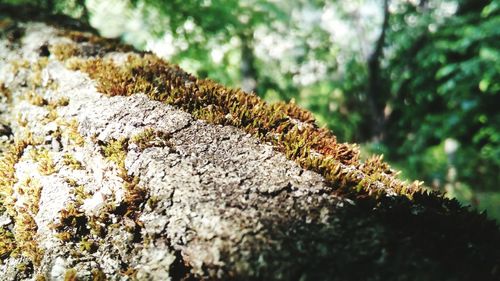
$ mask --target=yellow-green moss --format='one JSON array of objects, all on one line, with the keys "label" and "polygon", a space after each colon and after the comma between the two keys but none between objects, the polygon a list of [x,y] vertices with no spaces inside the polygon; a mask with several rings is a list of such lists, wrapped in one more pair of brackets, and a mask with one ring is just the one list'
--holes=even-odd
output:
[{"label": "yellow-green moss", "polygon": [[47,66],[48,62],[48,58],[44,57],[41,57],[36,61],[30,64],[31,76],[28,82],[31,82],[32,88],[34,88],[42,86],[42,73],[43,69]]},{"label": "yellow-green moss", "polygon": [[16,120],[17,124],[21,127],[26,127],[28,125],[28,121],[26,117],[25,117],[20,113],[18,113]]},{"label": "yellow-green moss", "polygon": [[16,240],[16,244],[21,254],[29,259],[34,265],[39,265],[43,256],[43,251],[38,246],[36,240],[37,226],[34,218],[38,212],[41,189],[41,185],[36,181],[28,178],[21,182],[17,191],[20,194],[24,196],[25,200],[23,206],[18,208],[15,220],[15,224],[13,229],[13,233]]},{"label": "yellow-green moss", "polygon": [[3,203],[3,205],[6,209],[8,214],[13,218],[17,213],[14,209],[13,193],[14,193],[13,187],[17,180],[15,176],[15,170],[14,166],[19,160],[23,154],[27,146],[33,142],[30,140],[18,140],[10,146],[0,159],[0,198]]},{"label": "yellow-green moss", "polygon": [[30,66],[30,64],[28,60],[24,59],[17,59],[10,62],[11,68],[11,74],[12,72],[14,76],[15,75],[20,71],[18,70],[23,69],[21,68],[28,69]]},{"label": "yellow-green moss", "polygon": [[112,140],[104,145],[102,147],[104,156],[109,160],[117,164],[120,169],[124,169],[125,165],[127,139],[121,139],[119,140]]},{"label": "yellow-green moss", "polygon": [[12,95],[10,89],[2,82],[0,82],[0,95],[1,95],[6,98],[7,103],[11,103],[12,101]]},{"label": "yellow-green moss", "polygon": [[106,275],[102,270],[98,269],[93,269],[91,273],[92,273],[92,281],[105,281],[107,280]]},{"label": "yellow-green moss", "polygon": [[35,281],[45,281],[47,280],[45,276],[41,274],[37,274],[36,278],[35,276]]},{"label": "yellow-green moss", "polygon": [[142,132],[131,137],[130,142],[136,144],[141,151],[149,147],[171,147],[172,145],[170,141],[170,135],[161,131],[155,130],[151,128],[147,128]]},{"label": "yellow-green moss", "polygon": [[[7,213],[13,218],[14,224],[12,234],[8,231],[3,230],[0,236],[0,240],[5,243],[0,256],[2,259],[14,253],[19,253],[28,258],[35,264],[39,264],[44,253],[38,247],[35,239],[37,227],[33,217],[38,213],[40,195],[41,189],[40,184],[36,181],[28,178],[21,182],[16,190],[13,189],[17,181],[15,173],[14,165],[19,161],[28,145],[36,145],[38,142],[32,138],[29,133],[24,139],[15,141],[4,154],[0,159],[0,200]],[[23,196],[25,200],[23,206],[15,208],[14,191]],[[12,244],[12,236],[15,242]],[[11,247],[15,245],[15,249]]]},{"label": "yellow-green moss", "polygon": [[69,98],[65,97],[60,97],[62,98],[56,99],[49,101],[49,106],[56,108],[60,106],[65,106],[69,105]]},{"label": "yellow-green moss", "polygon": [[91,253],[95,252],[97,250],[97,246],[94,240],[92,239],[83,238],[78,244],[79,246],[80,251],[85,251]]},{"label": "yellow-green moss", "polygon": [[[60,211],[60,222],[53,224],[52,227],[57,232],[56,237],[63,241],[70,241],[77,242],[75,245],[75,254],[81,253],[82,251],[95,252],[99,246],[101,239],[105,237],[110,228],[114,227],[111,218],[113,216],[125,216],[129,220],[121,220],[130,222],[123,225],[127,231],[134,233],[140,233],[141,223],[138,219],[138,215],[146,199],[146,191],[138,186],[139,179],[136,177],[129,176],[125,168],[125,159],[130,139],[125,138],[118,140],[112,140],[101,145],[101,153],[110,161],[116,164],[119,176],[123,179],[125,194],[120,206],[110,204],[102,207],[98,215],[87,216],[81,209],[85,199],[89,198],[92,195],[85,191],[84,186],[80,185],[73,179],[66,179],[66,181],[72,188],[71,193],[74,197],[73,201],[68,204],[66,208]],[[93,276],[99,280],[104,280],[105,277],[97,271]],[[62,156],[67,159],[69,164],[73,161],[71,156]],[[145,133],[146,136],[161,136],[161,134]],[[139,142],[144,138],[136,138]]]},{"label": "yellow-green moss", "polygon": [[66,271],[64,277],[64,281],[77,281],[77,273],[76,269],[72,268]]},{"label": "yellow-green moss", "polygon": [[3,228],[5,227],[0,227],[0,260],[2,260],[10,254],[16,247],[15,238],[12,232],[7,229]]},{"label": "yellow-green moss", "polygon": [[61,60],[65,60],[74,56],[76,56],[79,54],[79,50],[76,44],[72,43],[64,43],[62,44],[52,45],[50,49],[49,48],[50,53],[54,55],[56,59]]},{"label": "yellow-green moss", "polygon": [[45,99],[44,99],[42,95],[36,93],[32,90],[30,90],[26,92],[25,96],[26,100],[28,100],[29,103],[36,106],[46,106],[48,103],[49,102]]},{"label": "yellow-green moss", "polygon": [[43,175],[48,175],[52,174],[56,172],[55,165],[53,161],[49,151],[45,148],[40,148],[38,149],[34,149],[30,150],[30,155],[33,160],[34,161],[38,163],[38,168],[39,172]]},{"label": "yellow-green moss", "polygon": [[57,120],[56,118],[57,125],[61,128],[59,132],[61,136],[68,139],[72,145],[80,146],[84,146],[85,140],[78,130],[78,123],[77,119],[63,120],[59,118]]},{"label": "yellow-green moss", "polygon": [[[129,141],[128,139],[121,139],[119,140],[112,140],[102,146],[104,156],[111,161],[117,164],[120,176],[124,181],[124,189],[125,191],[124,202],[126,210],[123,215],[131,217],[135,219],[140,206],[146,199],[146,191],[138,185],[139,181],[138,177],[133,177],[129,176],[125,167],[125,160],[127,153],[127,149]],[[150,130],[146,130],[134,138],[139,142],[147,145],[147,139],[151,140],[156,137],[164,137],[161,133],[157,132],[156,133]],[[137,220],[136,223],[140,223]]]},{"label": "yellow-green moss", "polygon": [[63,164],[74,170],[77,170],[82,169],[82,164],[80,161],[76,160],[72,154],[67,153],[63,155]]}]

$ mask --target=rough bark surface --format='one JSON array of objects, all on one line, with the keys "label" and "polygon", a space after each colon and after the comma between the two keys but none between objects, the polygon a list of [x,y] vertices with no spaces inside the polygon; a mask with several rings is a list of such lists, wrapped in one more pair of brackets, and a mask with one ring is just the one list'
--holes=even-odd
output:
[{"label": "rough bark surface", "polygon": [[[87,74],[69,69],[49,52],[51,46],[72,41],[63,36],[59,28],[41,22],[18,22],[4,19],[0,41],[0,74],[2,137],[5,164],[14,158],[12,180],[3,185],[0,213],[0,263],[1,280],[379,280],[498,280],[500,273],[500,247],[498,227],[484,217],[461,207],[451,200],[444,206],[425,206],[397,196],[377,198],[343,196],[319,174],[304,169],[271,146],[235,127],[208,124],[179,109],[151,99],[139,92],[131,96],[106,96],[98,92],[96,84]],[[126,53],[112,52],[104,55],[126,64]],[[25,141],[18,153],[9,152],[14,142]],[[3,164],[3,178],[7,179],[8,167]],[[146,142],[141,142],[145,134],[149,134]],[[13,37],[14,30],[20,34]]]}]

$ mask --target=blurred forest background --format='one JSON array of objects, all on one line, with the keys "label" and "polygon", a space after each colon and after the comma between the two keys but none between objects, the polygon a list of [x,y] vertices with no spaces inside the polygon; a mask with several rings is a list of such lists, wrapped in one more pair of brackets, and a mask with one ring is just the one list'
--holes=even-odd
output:
[{"label": "blurred forest background", "polygon": [[500,0],[118,0],[44,0],[32,1],[0,0],[7,3],[36,5],[41,9],[69,15],[86,21],[105,37],[118,37],[141,50],[150,50],[200,77],[207,77],[227,85],[253,91],[268,101],[293,101],[314,113],[320,125],[329,127],[342,142],[358,142],[365,154],[382,153],[390,164],[401,171],[404,178],[424,180],[428,187],[445,191],[450,196],[481,210],[487,209],[489,216],[500,220]]}]

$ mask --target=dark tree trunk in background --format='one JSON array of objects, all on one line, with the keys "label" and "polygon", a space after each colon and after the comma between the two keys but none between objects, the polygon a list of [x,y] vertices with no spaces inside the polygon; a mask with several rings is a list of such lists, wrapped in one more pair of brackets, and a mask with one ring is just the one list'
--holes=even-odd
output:
[{"label": "dark tree trunk in background", "polygon": [[383,82],[381,75],[381,67],[380,62],[383,55],[383,49],[385,42],[386,34],[389,27],[389,19],[390,13],[388,8],[389,4],[389,0],[384,0],[384,17],[381,32],[372,53],[368,59],[368,76],[367,99],[372,117],[372,139],[376,141],[381,141],[384,137],[385,120],[384,111],[385,104],[384,91],[387,91],[387,87]]},{"label": "dark tree trunk in background", "polygon": [[241,46],[241,65],[240,69],[241,77],[241,86],[244,91],[249,93],[257,91],[257,71],[255,67],[255,57],[253,51],[253,37],[252,32],[248,34],[240,34]]}]

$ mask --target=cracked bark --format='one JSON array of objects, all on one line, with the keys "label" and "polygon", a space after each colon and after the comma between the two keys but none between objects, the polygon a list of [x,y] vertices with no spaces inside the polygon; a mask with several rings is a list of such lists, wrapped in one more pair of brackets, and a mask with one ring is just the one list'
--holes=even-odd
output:
[{"label": "cracked bark", "polygon": [[[4,147],[14,140],[25,137],[28,132],[40,141],[26,146],[14,167],[15,178],[12,210],[21,215],[24,211],[22,202],[33,202],[33,195],[22,192],[26,179],[39,183],[40,195],[34,203],[39,209],[31,215],[36,224],[31,240],[41,253],[39,262],[34,262],[27,249],[4,255],[0,264],[1,280],[31,280],[42,277],[48,280],[63,280],[74,273],[81,281],[103,276],[111,280],[228,280],[469,280],[474,277],[483,280],[494,280],[499,276],[500,244],[497,226],[483,217],[449,203],[449,213],[440,208],[426,208],[403,198],[389,196],[378,199],[343,197],[318,174],[304,169],[270,146],[234,127],[207,124],[176,108],[148,98],[140,92],[128,97],[103,95],[96,90],[96,83],[83,73],[69,70],[50,53],[44,69],[38,71],[34,66],[46,52],[40,52],[40,47],[69,41],[57,29],[42,22],[16,23],[25,35],[17,40],[0,39],[0,80],[4,86],[0,116],[8,130],[4,130]],[[144,149],[132,141],[123,147],[124,163],[122,169],[106,152],[111,145],[123,140],[129,140],[147,130],[162,132],[169,140],[158,138]],[[13,233],[18,245],[26,241],[16,236],[15,225],[21,223],[2,210],[0,227]],[[127,201],[127,185],[135,182],[147,194],[139,201]],[[35,151],[48,151],[54,170],[51,174],[42,170]],[[84,223],[61,227],[62,216],[73,204],[76,208],[74,219]],[[64,105],[50,107],[29,97],[31,91],[49,104],[53,101],[68,100]],[[126,53],[108,53],[118,61],[125,61]],[[72,232],[70,240],[60,239],[63,232]],[[69,154],[81,165],[69,165]],[[137,214],[127,214],[127,207],[133,208]]]}]

